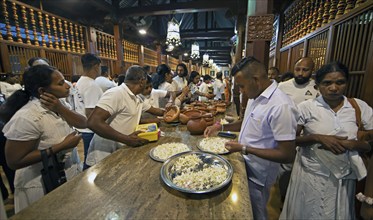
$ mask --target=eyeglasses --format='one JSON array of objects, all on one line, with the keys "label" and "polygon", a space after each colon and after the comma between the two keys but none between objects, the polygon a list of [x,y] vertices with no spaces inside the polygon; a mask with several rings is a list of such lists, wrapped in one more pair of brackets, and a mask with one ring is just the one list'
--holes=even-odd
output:
[{"label": "eyeglasses", "polygon": [[238,72],[245,66],[249,63],[254,62],[260,62],[253,57],[251,55],[250,57],[246,57],[244,58],[235,65],[232,69],[232,74],[233,76]]}]

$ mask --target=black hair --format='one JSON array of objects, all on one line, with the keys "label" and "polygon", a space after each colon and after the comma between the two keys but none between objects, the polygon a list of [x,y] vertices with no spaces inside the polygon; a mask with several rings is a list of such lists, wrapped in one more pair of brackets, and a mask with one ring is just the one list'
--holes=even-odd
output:
[{"label": "black hair", "polygon": [[337,72],[339,72],[343,74],[347,81],[349,77],[349,72],[347,66],[346,66],[340,62],[336,61],[335,61],[328,64],[324,65],[318,70],[316,72],[316,76],[315,78],[316,84],[320,84],[321,82],[325,77],[328,73]]},{"label": "black hair", "polygon": [[32,65],[33,67],[33,63],[37,60],[42,60],[46,62],[46,64],[47,62],[49,66],[50,64],[50,63],[48,59],[39,57],[33,57],[29,59],[27,63],[29,64],[27,65],[31,67]]},{"label": "black hair", "polygon": [[183,63],[179,63],[176,67],[176,72],[177,74],[177,69],[180,65],[183,69],[184,71],[184,73],[183,77],[186,77],[188,75],[188,71],[187,66]]},{"label": "black hair", "polygon": [[29,68],[25,71],[23,75],[23,79],[24,89],[18,90],[14,92],[0,108],[0,119],[6,124],[16,112],[26,104],[27,104],[31,97],[39,98],[39,93],[38,89],[41,87],[47,87],[51,85],[52,81],[52,75],[57,69],[54,67],[46,65],[36,65],[38,66],[33,66]]},{"label": "black hair", "polygon": [[[241,60],[232,68],[232,73],[231,71],[232,76],[234,76],[240,71],[247,66],[255,64],[254,65],[263,72],[264,70],[265,74],[265,77],[267,77],[267,73],[266,68],[263,64],[252,56],[248,56],[250,57],[245,57]],[[244,74],[249,74],[250,71],[245,71],[248,72]]]},{"label": "black hair", "polygon": [[269,70],[273,70],[277,72],[278,75],[280,73],[278,68],[276,67],[270,67]]},{"label": "black hair", "polygon": [[160,85],[165,82],[166,74],[168,74],[172,71],[171,70],[169,66],[165,64],[160,64],[162,65],[157,66],[156,70],[156,74],[154,74],[154,76],[152,80],[152,84],[153,88],[158,89],[159,85]]},{"label": "black hair", "polygon": [[193,82],[194,78],[198,76],[200,74],[196,71],[192,71],[190,74],[189,80],[188,81],[188,85]]},{"label": "black hair", "polygon": [[204,75],[203,77],[203,81],[210,80],[213,78],[209,75]]},{"label": "black hair", "polygon": [[291,72],[285,72],[285,73],[281,75],[281,80],[282,82],[290,79],[294,78],[294,74]]},{"label": "black hair", "polygon": [[101,59],[95,55],[90,53],[86,53],[81,57],[81,61],[83,66],[83,70],[85,71],[89,71],[94,66],[101,63]]},{"label": "black hair", "polygon": [[124,82],[125,78],[125,74],[120,74],[118,77],[118,86],[119,86]]},{"label": "black hair", "polygon": [[149,73],[150,71],[150,66],[146,65],[144,67],[143,65],[143,70],[144,68],[145,72]]},{"label": "black hair", "polygon": [[217,72],[216,77],[218,79],[222,80],[222,72]]},{"label": "black hair", "polygon": [[74,83],[78,81],[80,79],[81,75],[73,75],[71,78],[71,82]]},{"label": "black hair", "polygon": [[142,67],[137,65],[133,65],[127,69],[125,77],[125,81],[138,81],[142,79],[146,78],[147,75],[145,71]]},{"label": "black hair", "polygon": [[145,83],[149,84],[152,84],[152,77],[147,74],[146,73],[147,77],[146,75],[147,82]]},{"label": "black hair", "polygon": [[108,67],[106,66],[101,66],[101,75],[104,76],[108,73]]}]

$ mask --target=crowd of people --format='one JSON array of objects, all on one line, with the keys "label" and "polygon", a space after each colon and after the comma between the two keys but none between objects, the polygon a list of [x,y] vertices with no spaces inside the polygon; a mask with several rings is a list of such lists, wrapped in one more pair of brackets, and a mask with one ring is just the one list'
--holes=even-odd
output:
[{"label": "crowd of people", "polygon": [[[124,145],[135,148],[149,142],[137,135],[136,126],[140,123],[159,122],[158,116],[163,116],[168,107],[196,101],[220,100],[237,105],[237,92],[249,98],[242,118],[230,124],[215,124],[206,128],[204,135],[209,136],[223,130],[240,132],[238,140],[227,142],[225,147],[231,152],[242,152],[246,166],[252,207],[254,219],[268,219],[266,206],[269,198],[270,189],[277,180],[280,184],[280,191],[284,204],[280,219],[355,219],[355,182],[366,178],[366,188],[359,200],[363,205],[361,211],[363,218],[373,219],[372,159],[367,167],[360,156],[372,150],[367,140],[358,139],[359,124],[355,113],[360,111],[362,130],[373,133],[373,110],[367,103],[358,99],[349,99],[344,96],[349,77],[348,67],[338,62],[328,63],[315,72],[313,60],[307,57],[299,59],[295,64],[293,73],[280,74],[277,68],[266,69],[265,65],[252,57],[245,57],[232,68],[230,77],[218,72],[215,78],[193,71],[189,73],[185,63],[177,65],[175,75],[167,64],[158,65],[155,73],[151,73],[149,68],[134,65],[128,68],[125,74],[118,75],[118,82],[112,81],[107,67],[102,66],[100,58],[93,54],[87,53],[81,57],[83,71],[80,76],[73,76],[71,82],[65,80],[62,73],[43,58],[30,59],[29,66],[23,74],[22,85],[18,84],[12,75],[6,75],[0,84],[4,100],[0,107],[2,130],[0,142],[2,149],[2,165],[10,184],[11,191],[14,195],[15,212],[17,213],[45,195],[40,172],[42,168],[40,150],[46,149],[48,155],[55,154],[64,163],[67,180],[96,164]],[[84,161],[80,161],[76,146],[82,139],[84,147]],[[5,200],[9,193],[1,181],[1,192]]]}]

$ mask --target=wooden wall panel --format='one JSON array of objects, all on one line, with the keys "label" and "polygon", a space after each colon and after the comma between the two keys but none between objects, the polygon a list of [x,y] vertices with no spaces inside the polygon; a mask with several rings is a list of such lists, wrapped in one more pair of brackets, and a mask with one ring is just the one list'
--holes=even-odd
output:
[{"label": "wooden wall panel", "polygon": [[331,60],[336,60],[345,64],[350,69],[350,75],[349,84],[346,92],[346,96],[351,97],[362,98],[363,86],[367,66],[367,62],[372,62],[372,57],[369,57],[369,51],[373,30],[373,9],[371,9],[342,23],[337,25],[335,28],[335,41],[333,46],[334,50],[331,57]]},{"label": "wooden wall panel", "polygon": [[15,74],[23,74],[24,70],[28,66],[27,62],[30,58],[35,57],[40,57],[40,51],[37,50],[24,47],[16,46],[12,45],[8,45],[7,50],[8,48],[9,59],[11,68],[11,72]]},{"label": "wooden wall panel", "polygon": [[293,71],[295,63],[301,58],[303,57],[304,45],[303,41],[302,43],[299,44],[291,48],[292,52],[291,50],[290,64],[288,68],[289,68],[289,72],[290,71],[294,72]]},{"label": "wooden wall panel", "polygon": [[313,60],[315,64],[315,71],[319,69],[321,66],[325,64],[326,50],[328,43],[328,30],[326,31],[321,33],[313,37],[308,40],[308,44],[307,57],[311,57]]},{"label": "wooden wall panel", "polygon": [[288,68],[288,63],[289,49],[281,52],[280,53],[280,57],[279,70],[281,74],[282,74],[288,71],[293,71]]},{"label": "wooden wall panel", "polygon": [[70,80],[71,78],[72,73],[70,64],[68,61],[68,54],[66,53],[52,52],[46,51],[45,53],[46,57],[50,62],[50,64],[58,69],[59,69],[64,76],[66,80]]},{"label": "wooden wall panel", "polygon": [[144,65],[152,66],[154,67],[158,65],[157,56],[157,51],[152,50],[144,47]]}]

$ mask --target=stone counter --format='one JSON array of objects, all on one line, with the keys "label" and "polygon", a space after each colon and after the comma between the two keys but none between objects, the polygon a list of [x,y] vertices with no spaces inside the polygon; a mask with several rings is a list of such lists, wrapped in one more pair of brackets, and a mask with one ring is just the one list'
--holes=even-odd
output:
[{"label": "stone counter", "polygon": [[160,128],[166,134],[157,141],[138,148],[122,148],[105,159],[100,163],[81,174],[36,202],[26,209],[15,215],[10,219],[144,219],[252,219],[252,214],[245,167],[242,156],[238,153],[224,155],[233,166],[234,172],[232,183],[216,192],[201,195],[181,193],[166,186],[160,178],[160,171],[162,164],[151,159],[148,154],[151,149],[159,144],[171,142],[182,142],[192,146],[195,151],[199,149],[195,146],[203,136],[191,136],[184,125],[174,126],[167,125]]}]

